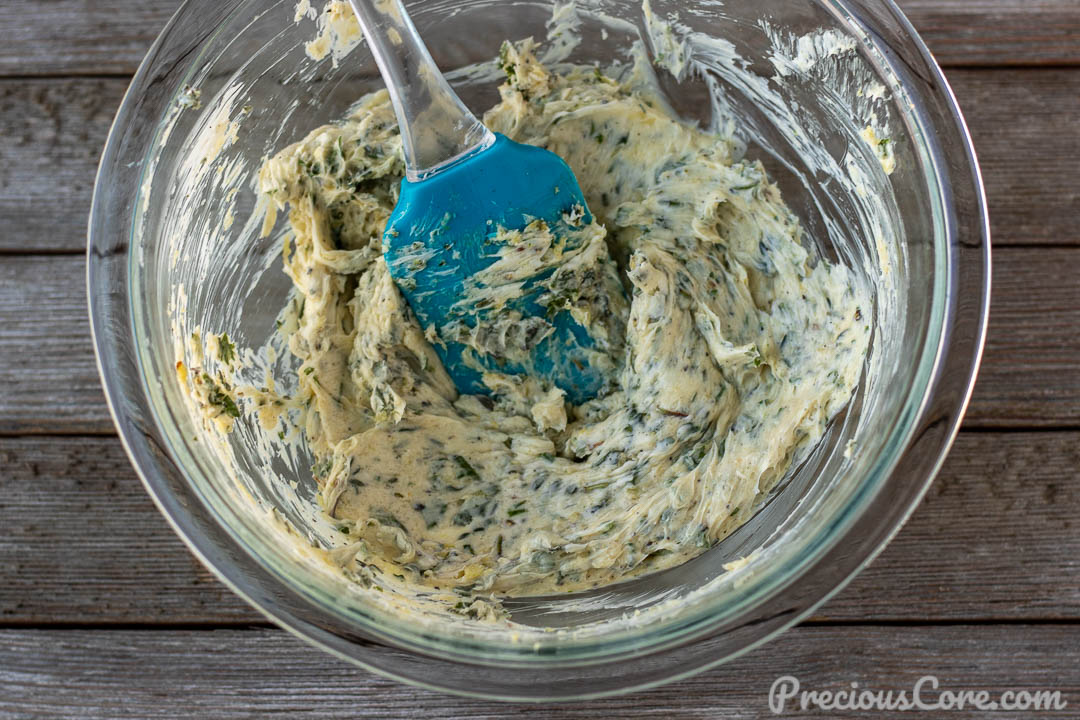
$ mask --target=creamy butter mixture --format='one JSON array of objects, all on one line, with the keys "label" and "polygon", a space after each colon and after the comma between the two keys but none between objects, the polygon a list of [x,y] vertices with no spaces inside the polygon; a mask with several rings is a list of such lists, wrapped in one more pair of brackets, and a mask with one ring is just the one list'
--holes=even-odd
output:
[{"label": "creamy butter mixture", "polygon": [[[468,597],[578,590],[681,563],[715,543],[747,519],[758,500],[820,436],[827,423],[848,401],[859,378],[869,338],[869,299],[850,271],[809,254],[802,243],[800,225],[758,163],[739,160],[730,141],[676,120],[636,72],[616,80],[590,67],[552,73],[535,60],[530,42],[505,45],[500,60],[508,79],[484,121],[494,131],[556,152],[572,165],[596,220],[582,228],[597,248],[609,248],[627,293],[551,291],[549,310],[599,318],[613,333],[613,389],[592,402],[570,407],[559,390],[533,377],[487,374],[488,395],[458,395],[432,347],[446,328],[420,328],[387,271],[379,243],[404,170],[395,120],[385,91],[370,96],[342,123],[321,128],[265,163],[260,189],[289,214],[292,232],[282,257],[297,293],[280,326],[301,363],[294,405],[305,408],[303,433],[314,455],[320,501],[347,541],[332,554],[348,574],[367,581],[387,573],[416,588],[458,593],[458,612],[482,614],[486,608]],[[508,249],[551,249],[545,227],[498,235]],[[492,334],[477,333],[476,346],[490,348]]]}]

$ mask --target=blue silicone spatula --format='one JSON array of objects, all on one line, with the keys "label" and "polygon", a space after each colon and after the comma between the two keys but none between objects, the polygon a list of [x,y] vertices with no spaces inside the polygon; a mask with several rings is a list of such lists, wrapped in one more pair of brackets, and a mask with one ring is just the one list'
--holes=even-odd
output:
[{"label": "blue silicone spatula", "polygon": [[520,230],[536,219],[545,221],[554,235],[567,227],[567,217],[578,215],[585,224],[592,220],[583,194],[571,168],[553,152],[518,143],[487,129],[461,102],[435,64],[399,0],[350,0],[384,80],[400,126],[406,169],[397,204],[389,219],[383,239],[383,251],[389,270],[423,328],[433,328],[438,336],[433,344],[461,393],[487,393],[481,378],[485,370],[513,374],[527,373],[547,379],[564,390],[570,402],[581,403],[598,395],[608,379],[602,363],[594,363],[596,342],[568,311],[552,312],[538,302],[540,284],[555,271],[551,268],[524,281],[520,295],[499,304],[500,317],[520,317],[520,328],[543,326],[546,336],[515,361],[481,352],[457,341],[443,328],[473,328],[493,320],[493,309],[471,301],[465,289],[476,286],[475,276],[498,259],[499,243],[492,241],[499,229]]}]

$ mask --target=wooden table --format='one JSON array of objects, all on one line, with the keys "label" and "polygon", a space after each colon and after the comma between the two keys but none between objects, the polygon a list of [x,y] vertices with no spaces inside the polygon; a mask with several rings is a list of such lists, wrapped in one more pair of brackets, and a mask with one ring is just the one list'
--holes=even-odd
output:
[{"label": "wooden table", "polygon": [[[221,585],[187,552],[145,495],[115,436],[95,371],[86,318],[84,283],[85,226],[94,173],[109,125],[136,64],[175,7],[175,0],[0,0],[0,489],[0,718],[140,716],[201,717],[413,717],[421,707],[431,716],[503,717],[522,708],[453,698],[398,685],[340,663],[271,626]],[[1070,707],[1047,717],[1080,717],[1080,98],[1080,0],[906,0],[902,3],[944,66],[971,126],[987,184],[994,235],[993,316],[981,377],[963,429],[945,468],[910,522],[873,566],[808,621],[734,663],[661,689],[568,709],[544,708],[541,717],[768,717],[768,688],[780,674],[797,675],[806,689],[838,690],[857,680],[861,687],[906,690],[922,675],[935,674],[950,689],[1059,689]],[[998,716],[964,711],[948,718]]]}]

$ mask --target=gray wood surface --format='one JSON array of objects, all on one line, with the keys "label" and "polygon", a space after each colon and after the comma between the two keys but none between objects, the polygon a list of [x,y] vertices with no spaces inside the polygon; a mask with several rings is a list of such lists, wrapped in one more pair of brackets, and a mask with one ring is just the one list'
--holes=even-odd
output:
[{"label": "gray wood surface", "polygon": [[[815,615],[818,621],[915,622],[1080,619],[1080,489],[1074,479],[1080,460],[1080,432],[962,434],[939,478],[909,524],[869,569]],[[134,474],[117,439],[76,437],[0,438],[0,510],[0,567],[8,568],[0,588],[0,622],[27,626],[59,622],[88,625],[129,624],[214,624],[263,623],[263,617],[230,594],[191,555],[162,520]],[[77,551],[68,545],[75,533]]]},{"label": "gray wood surface", "polygon": [[942,66],[1068,65],[1080,62],[1080,4],[1073,0],[896,0]]},{"label": "gray wood surface", "polygon": [[[1018,70],[957,69],[948,71],[947,75],[970,129],[984,178],[995,246],[1025,244],[1080,245],[1080,229],[1076,221],[1080,200],[1080,186],[1077,182],[1072,158],[1080,157],[1080,74],[1073,68],[1029,69]],[[1072,0],[1079,13],[1080,0]]]},{"label": "gray wood surface", "polygon": [[158,513],[130,465],[118,438],[52,436],[27,438],[0,438],[0,518],[0,567],[4,568],[0,594],[0,623],[45,625],[51,622],[86,624],[113,623],[167,624],[264,623],[264,617],[234,595],[194,558]]},{"label": "gray wood surface", "polygon": [[[0,394],[0,719],[116,717],[509,717],[528,710],[414,690],[350,667],[272,628],[200,566],[157,513],[127,461],[105,409],[89,342],[83,282],[85,223],[98,155],[129,77],[178,0],[0,0]],[[1080,184],[1075,167],[1080,151],[1080,0],[899,0],[943,65],[970,124],[986,182],[996,249],[991,330],[979,385],[958,442],[922,506],[878,560],[806,623],[731,664],[658,690],[579,706],[535,709],[538,718],[768,718],[768,687],[779,674],[797,674],[806,689],[909,689],[921,674],[934,674],[950,689],[1060,689],[1070,706],[1059,713],[915,713],[919,718],[1080,717],[1080,271]],[[909,718],[911,713],[845,713],[842,717]],[[832,717],[831,712],[787,713],[781,717]]]},{"label": "gray wood surface", "polygon": [[[133,74],[148,47],[179,4],[177,0],[0,0],[0,27],[6,28],[4,42],[0,44],[0,76]],[[1080,61],[1080,11],[1075,0],[899,0],[899,4],[943,65],[1065,64]]]},{"label": "gray wood surface", "polygon": [[5,389],[0,399],[0,433],[114,433],[99,380],[90,339],[85,283],[85,259],[80,255],[52,256],[45,255],[6,256],[0,262],[0,385]]},{"label": "gray wood surface", "polygon": [[[1080,427],[1080,333],[1080,285],[1076,281],[1080,247],[1051,247],[1034,250],[1008,246],[997,250],[994,257],[994,285],[989,338],[980,376],[966,422],[968,427]],[[0,382],[10,389],[0,397],[0,433],[112,433],[112,426],[99,384],[86,319],[82,256],[12,255],[0,264],[0,353]]]},{"label": "gray wood surface", "polygon": [[[522,707],[453,697],[402,686],[349,667],[283,633],[236,630],[195,632],[0,630],[0,718],[23,718],[31,713],[48,718],[120,717],[219,718],[467,718],[478,720],[525,715],[563,720],[613,718],[698,718],[705,720],[771,717],[768,702],[770,685],[781,675],[795,675],[803,689],[847,690],[854,681],[862,688],[910,691],[922,675],[936,675],[943,689],[990,690],[996,699],[1004,690],[1058,689],[1069,704],[1062,713],[1031,713],[1028,717],[1075,718],[1080,697],[1080,625],[959,625],[948,627],[916,625],[895,627],[798,627],[735,662],[672,685],[626,697],[558,706]],[[844,713],[842,717],[918,717],[969,720],[1025,717],[1021,714],[952,711],[945,713]],[[793,712],[790,705],[782,718],[836,718],[828,712]],[[88,698],[100,704],[88,712]],[[1047,656],[1061,663],[1049,668]]]},{"label": "gray wood surface", "polygon": [[[995,245],[1032,244],[1080,245],[1080,231],[1073,218],[1080,196],[1075,181],[1075,158],[1080,156],[1080,74],[1067,69],[953,70],[948,75],[970,126],[984,172]],[[0,136],[12,141],[0,144],[0,227],[20,228],[18,233],[0,233],[0,251],[21,252],[33,251],[72,252],[86,248],[86,221],[97,163],[115,110],[127,85],[127,78],[30,79],[26,80],[0,80]],[[57,197],[62,197],[69,212],[57,213]]]},{"label": "gray wood surface", "polygon": [[0,226],[9,230],[0,235],[0,251],[23,252],[39,251],[58,252],[84,251],[86,247],[87,220],[98,163],[111,124],[128,84],[128,78],[36,78],[32,80],[0,79],[0,185]]},{"label": "gray wood surface", "polygon": [[[989,332],[978,381],[965,422],[965,427],[1045,427],[1080,426],[1080,324],[1079,248],[1004,248],[994,251]],[[1074,209],[1068,216],[1080,221]]]}]

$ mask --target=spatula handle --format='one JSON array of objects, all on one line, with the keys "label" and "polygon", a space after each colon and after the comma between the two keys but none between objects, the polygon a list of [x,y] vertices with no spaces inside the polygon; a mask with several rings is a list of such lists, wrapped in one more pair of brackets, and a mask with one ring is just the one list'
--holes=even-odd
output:
[{"label": "spatula handle", "polygon": [[404,149],[407,177],[410,182],[417,182],[494,143],[494,136],[465,106],[446,81],[424,44],[400,0],[350,0],[388,90],[399,123]]}]

